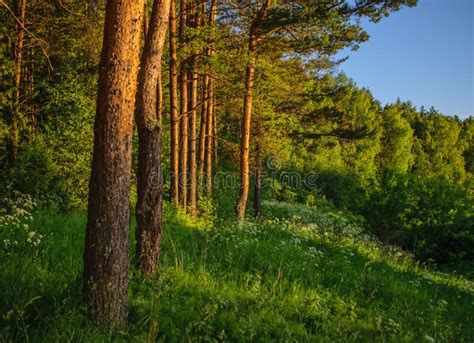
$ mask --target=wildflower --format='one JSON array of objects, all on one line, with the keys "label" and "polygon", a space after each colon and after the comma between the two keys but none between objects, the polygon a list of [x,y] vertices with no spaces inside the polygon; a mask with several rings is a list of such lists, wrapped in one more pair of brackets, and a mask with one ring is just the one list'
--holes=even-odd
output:
[{"label": "wildflower", "polygon": [[432,337],[428,335],[425,335],[424,337],[426,341],[431,342],[435,342],[435,339]]}]

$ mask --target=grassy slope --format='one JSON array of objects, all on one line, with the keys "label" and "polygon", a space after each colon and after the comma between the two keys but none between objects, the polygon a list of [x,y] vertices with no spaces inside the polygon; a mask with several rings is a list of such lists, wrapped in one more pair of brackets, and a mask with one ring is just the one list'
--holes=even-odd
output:
[{"label": "grassy slope", "polygon": [[159,278],[142,281],[136,273],[131,275],[130,294],[130,324],[126,332],[106,332],[89,325],[84,317],[80,299],[83,230],[85,225],[85,214],[55,214],[43,212],[36,215],[33,226],[45,236],[38,249],[7,256],[0,254],[0,341],[78,341],[85,342],[117,340],[142,342],[151,339],[170,341],[196,340],[201,341],[227,340],[238,341],[264,340],[333,341],[470,341],[474,340],[473,323],[474,292],[473,284],[462,277],[434,272],[416,265],[404,254],[381,246],[362,234],[352,220],[337,212],[326,209],[311,209],[267,202],[266,207],[269,218],[240,227],[224,222],[211,231],[168,211]]}]

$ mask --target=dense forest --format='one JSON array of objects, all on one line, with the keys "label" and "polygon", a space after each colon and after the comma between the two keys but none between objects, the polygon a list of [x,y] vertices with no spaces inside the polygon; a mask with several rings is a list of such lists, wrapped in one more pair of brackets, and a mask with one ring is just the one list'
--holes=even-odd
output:
[{"label": "dense forest", "polygon": [[409,100],[383,104],[339,70],[341,51],[355,50],[370,38],[360,22],[367,20],[376,23],[397,11],[410,11],[417,0],[297,1],[261,0],[0,0],[0,277],[0,341],[261,341],[472,341],[474,249],[474,119],[441,113],[434,108],[416,108]]}]

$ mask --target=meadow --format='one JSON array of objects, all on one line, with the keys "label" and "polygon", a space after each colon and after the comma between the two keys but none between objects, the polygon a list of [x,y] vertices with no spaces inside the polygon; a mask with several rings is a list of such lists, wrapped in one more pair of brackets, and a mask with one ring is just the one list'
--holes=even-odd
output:
[{"label": "meadow", "polygon": [[[61,213],[49,210],[34,210],[34,205],[18,207],[16,219],[2,217],[0,261],[0,342],[90,342],[129,341],[133,342],[170,341],[252,341],[363,342],[367,341],[470,342],[474,339],[473,319],[474,289],[470,265],[432,266],[416,263],[411,255],[397,248],[383,245],[367,232],[359,218],[323,203],[309,206],[267,200],[262,218],[239,224],[224,217],[204,216],[196,222],[166,204],[164,238],[161,251],[159,271],[155,277],[143,279],[133,267],[134,255],[130,256],[129,321],[126,329],[112,331],[95,327],[87,320],[81,299],[82,274],[82,254],[86,215],[82,212]],[[134,241],[133,230],[129,241]]]}]

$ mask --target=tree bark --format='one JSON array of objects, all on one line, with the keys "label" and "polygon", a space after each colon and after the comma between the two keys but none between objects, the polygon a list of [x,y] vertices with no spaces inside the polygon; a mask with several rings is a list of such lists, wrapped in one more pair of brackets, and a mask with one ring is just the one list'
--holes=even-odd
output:
[{"label": "tree bark", "polygon": [[206,117],[207,115],[206,138],[205,160],[206,172],[206,193],[210,196],[212,193],[212,142],[213,144],[212,134],[213,122],[212,124],[213,95],[212,97],[214,85],[212,78],[209,78],[209,96]]},{"label": "tree bark", "polygon": [[[214,103],[215,99],[215,79],[211,77],[208,77],[208,81],[207,116],[207,121],[205,144],[206,145],[205,152],[206,178],[206,193],[211,196],[212,192],[212,184],[213,180],[212,173],[213,140],[213,136],[215,113],[214,115],[215,107]],[[212,27],[216,23],[217,9],[217,0],[211,0],[211,3],[209,17],[209,23]],[[211,39],[208,49],[207,54],[209,58],[212,58],[214,51],[214,42],[216,34],[215,29],[213,27]]]},{"label": "tree bark", "polygon": [[257,36],[251,32],[249,39],[248,58],[246,73],[244,106],[244,110],[241,123],[240,154],[240,197],[236,209],[237,216],[240,221],[244,220],[249,191],[249,156],[251,120],[253,96],[253,91],[255,72],[257,40]]},{"label": "tree bark", "polygon": [[218,138],[217,121],[217,117],[216,106],[217,108],[216,99],[215,86],[213,86],[213,95],[212,93],[213,98],[212,105],[213,107],[211,112],[213,117],[212,120],[213,128],[212,132],[213,144],[213,161],[215,170],[217,171],[218,163]]},{"label": "tree bark", "polygon": [[[202,192],[205,178],[204,172],[205,164],[206,131],[207,119],[208,93],[208,82],[209,78],[206,72],[202,78],[202,99],[200,124],[199,141],[199,149],[198,168],[199,188]],[[208,22],[206,4],[207,0],[202,0],[200,3],[200,20],[201,18],[200,26],[206,26]],[[203,52],[207,54],[208,47],[203,49]]]},{"label": "tree bark", "polygon": [[162,212],[163,178],[161,161],[162,139],[162,108],[163,104],[161,80],[161,61],[167,32],[170,7],[170,0],[154,0],[149,26],[145,42],[138,79],[138,88],[136,102],[135,117],[137,125],[139,146],[138,151],[138,165],[137,178],[138,194],[136,210],[137,227],[136,232],[136,245],[137,265],[144,274],[151,275],[156,271],[159,256],[162,233]]},{"label": "tree bark", "polygon": [[[200,51],[194,51],[193,55],[190,62],[190,70],[189,74],[190,78],[190,92],[189,127],[189,155],[188,160],[189,164],[188,168],[189,172],[188,189],[188,205],[190,209],[190,214],[194,219],[197,215],[197,163],[196,154],[197,138],[196,134],[197,118],[198,83],[198,74],[197,70],[198,64],[198,60],[197,56]],[[200,6],[197,6],[197,3],[190,3],[190,26],[198,30],[199,26],[200,16],[199,14]]]},{"label": "tree bark", "polygon": [[142,24],[144,4],[143,0],[107,0],[104,35],[99,72],[98,93],[94,134],[94,145],[89,192],[88,217],[84,250],[84,269],[83,278],[84,294],[91,319],[97,324],[116,327],[125,324],[127,316],[128,266],[128,251],[130,208],[129,198],[130,192],[132,129],[136,90],[139,58],[139,46]]},{"label": "tree bark", "polygon": [[208,76],[204,75],[202,82],[202,96],[201,117],[199,139],[199,157],[198,161],[199,169],[199,186],[202,191],[204,180],[205,153],[205,147],[207,128],[207,114],[208,98],[207,100],[208,94]]},{"label": "tree bark", "polygon": [[[180,84],[180,153],[179,176],[179,202],[181,207],[186,210],[187,202],[187,176],[188,138],[188,93],[187,62],[183,61],[180,67],[180,76],[179,80]],[[184,33],[187,22],[187,0],[180,0],[180,43],[185,45]]]},{"label": "tree bark", "polygon": [[245,217],[247,203],[249,191],[249,167],[251,119],[253,99],[253,93],[255,73],[255,68],[257,60],[257,43],[263,36],[258,34],[267,13],[269,7],[272,1],[268,0],[263,0],[262,4],[253,21],[249,31],[248,54],[248,58],[246,72],[245,88],[244,107],[241,124],[240,143],[240,196],[236,208],[236,212],[239,220],[243,221]]},{"label": "tree bark", "polygon": [[179,127],[178,104],[178,81],[177,58],[177,46],[176,37],[177,33],[176,6],[175,0],[170,0],[170,17],[169,21],[170,39],[170,90],[170,113],[171,129],[170,166],[170,195],[171,201],[177,208],[179,205],[179,196],[178,192],[179,184]]},{"label": "tree bark", "polygon": [[261,167],[262,169],[260,145],[257,145],[256,152],[255,164],[254,183],[254,190],[253,205],[254,215],[255,217],[259,217],[261,213]]}]

